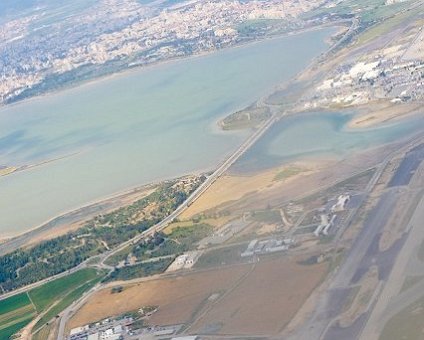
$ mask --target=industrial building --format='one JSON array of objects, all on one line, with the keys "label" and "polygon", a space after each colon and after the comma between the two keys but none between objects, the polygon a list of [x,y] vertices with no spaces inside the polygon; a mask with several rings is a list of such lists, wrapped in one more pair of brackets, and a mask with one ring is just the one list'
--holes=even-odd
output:
[{"label": "industrial building", "polygon": [[255,254],[260,255],[258,254],[263,254],[276,252],[288,250],[290,246],[294,244],[294,240],[289,238],[283,239],[277,239],[273,238],[271,239],[263,240],[259,241],[256,239],[251,241],[248,245],[245,251],[241,253],[241,257],[247,257],[252,256]]},{"label": "industrial building", "polygon": [[188,269],[192,268],[194,264],[195,264],[202,253],[201,251],[191,251],[177,257],[172,264],[168,267],[167,271],[169,272],[178,270],[183,269]]}]

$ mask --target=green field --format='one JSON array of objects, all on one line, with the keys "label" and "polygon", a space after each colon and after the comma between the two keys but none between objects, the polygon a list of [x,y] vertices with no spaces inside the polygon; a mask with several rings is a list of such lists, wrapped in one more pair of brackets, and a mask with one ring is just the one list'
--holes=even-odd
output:
[{"label": "green field", "polygon": [[23,327],[35,316],[36,312],[34,307],[26,293],[22,293],[4,300],[0,301],[0,339],[7,339]]},{"label": "green field", "polygon": [[389,17],[399,12],[408,6],[408,2],[402,3],[397,3],[389,5],[385,5],[385,0],[347,0],[340,2],[337,6],[330,8],[322,7],[307,13],[302,17],[307,18],[330,14],[335,14],[341,16],[350,16],[354,14],[360,17],[362,22],[367,24],[370,23],[374,23]]},{"label": "green field", "polygon": [[10,326],[7,327],[0,330],[0,339],[4,340],[8,339],[14,334],[20,330],[24,327],[31,321],[32,317],[32,316],[26,319],[19,321]]},{"label": "green field", "polygon": [[48,307],[60,298],[66,295],[77,287],[86,282],[94,279],[97,275],[96,269],[84,269],[67,276],[53,281],[34,289],[29,292],[29,295],[35,306],[38,312],[42,312]]},{"label": "green field", "polygon": [[289,167],[282,170],[276,174],[273,180],[276,181],[286,180],[287,179],[291,177],[299,174],[307,170],[301,168],[295,167]]},{"label": "green field", "polygon": [[99,282],[103,278],[96,275],[93,279],[73,288],[72,290],[68,290],[68,292],[59,302],[49,309],[43,317],[38,321],[34,327],[34,331],[38,329],[48,322],[58,314],[65,309],[75,301],[79,299],[84,293],[89,290]]},{"label": "green field", "polygon": [[22,293],[0,301],[0,340],[7,339],[24,327],[38,314],[45,313],[37,323],[34,329],[38,329],[66,308],[73,302],[79,298],[104,277],[94,269],[84,269],[69,275],[45,284],[26,293]]},{"label": "green field", "polygon": [[235,246],[231,246],[223,248],[213,249],[206,252],[202,255],[200,257],[193,267],[201,269],[217,267],[223,265],[228,265],[238,263],[240,263],[245,260],[239,255],[247,248],[247,243]]},{"label": "green field", "polygon": [[387,19],[380,23],[371,27],[371,28],[367,30],[358,37],[358,44],[363,44],[368,42],[376,38],[385,34],[406,20],[415,15],[417,15],[417,11],[405,11]]},{"label": "green field", "polygon": [[45,325],[47,326],[43,327],[32,336],[32,340],[43,340],[47,339],[50,333],[53,329],[53,324],[49,325]]},{"label": "green field", "polygon": [[3,300],[0,301],[0,315],[2,315],[12,311],[28,305],[32,303],[31,302],[28,297],[26,293],[22,293],[11,297],[7,299]]}]

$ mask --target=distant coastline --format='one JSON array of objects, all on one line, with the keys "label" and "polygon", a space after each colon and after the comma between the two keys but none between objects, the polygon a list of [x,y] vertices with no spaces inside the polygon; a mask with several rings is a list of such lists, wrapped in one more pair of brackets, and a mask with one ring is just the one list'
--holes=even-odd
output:
[{"label": "distant coastline", "polygon": [[[164,65],[176,63],[187,60],[204,57],[212,54],[231,49],[236,49],[270,40],[275,40],[283,38],[324,29],[329,28],[340,29],[330,37],[332,37],[340,32],[341,27],[345,27],[343,23],[339,23],[330,23],[322,24],[276,35],[262,37],[253,39],[249,41],[240,42],[220,49],[216,49],[179,57],[174,57],[141,65],[131,66],[121,70],[107,74],[98,76],[84,80],[77,80],[61,85],[60,86],[39,94],[27,97],[5,104],[0,104],[0,114],[3,109],[21,104],[22,103],[38,100],[55,95],[62,92],[76,88],[80,88],[113,79],[128,75],[129,73],[136,72],[143,70],[150,69]],[[325,42],[328,44],[331,42],[327,41]]]}]

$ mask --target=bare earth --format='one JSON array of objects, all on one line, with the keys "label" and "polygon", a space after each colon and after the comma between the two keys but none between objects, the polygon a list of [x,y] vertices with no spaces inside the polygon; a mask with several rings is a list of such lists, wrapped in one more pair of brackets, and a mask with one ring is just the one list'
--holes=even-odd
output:
[{"label": "bare earth", "polygon": [[[284,187],[288,183],[298,180],[308,174],[316,172],[323,166],[323,162],[313,161],[304,161],[294,163],[251,175],[225,175],[221,177],[196,201],[181,215],[181,219],[188,219],[196,215],[225,203],[238,200],[250,193],[263,192]],[[279,172],[284,175],[278,176]],[[284,173],[288,174],[285,178]],[[297,171],[292,171],[294,169]]]},{"label": "bare earth", "polygon": [[302,305],[315,287],[319,284],[326,272],[327,267],[325,263],[309,266],[297,264],[294,260],[283,256],[270,260],[261,260],[244,281],[215,305],[204,317],[197,321],[190,330],[191,333],[203,333],[210,325],[219,324],[220,330],[215,334],[241,335],[245,334],[264,335],[275,335],[287,324]]},{"label": "bare earth", "polygon": [[[194,322],[194,326],[189,329],[189,333],[198,332],[211,323],[222,323],[218,334],[277,334],[290,320],[307,298],[311,292],[322,280],[327,270],[327,265],[323,263],[309,266],[298,264],[295,259],[291,259],[286,256],[264,258],[254,264],[235,265],[171,278],[166,277],[125,286],[123,293],[111,294],[110,286],[94,294],[69,322],[68,328],[72,328],[100,320],[113,315],[117,315],[149,305],[159,306],[158,310],[149,320],[149,324],[162,325]],[[208,300],[214,293],[219,297],[215,300]]]},{"label": "bare earth", "polygon": [[118,315],[127,311],[137,310],[141,307],[150,305],[159,306],[159,310],[150,319],[151,323],[160,325],[184,323],[190,320],[198,305],[214,293],[223,291],[232,285],[251,268],[245,265],[192,274],[175,278],[167,278],[148,281],[133,285],[125,286],[124,292],[117,294],[111,294],[111,289],[107,288],[100,291],[93,295],[89,300],[74,317],[70,321],[67,327],[72,328],[100,320],[112,315]]}]

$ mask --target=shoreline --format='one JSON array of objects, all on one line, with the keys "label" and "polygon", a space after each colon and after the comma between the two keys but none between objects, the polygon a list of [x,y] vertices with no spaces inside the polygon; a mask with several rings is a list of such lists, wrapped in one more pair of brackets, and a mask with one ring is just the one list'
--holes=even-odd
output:
[{"label": "shoreline", "polygon": [[223,52],[232,49],[237,49],[271,40],[281,39],[319,30],[329,28],[337,28],[343,26],[341,23],[328,23],[281,34],[279,35],[257,38],[250,41],[237,43],[236,44],[219,49],[201,52],[197,54],[171,58],[142,65],[129,67],[123,70],[81,81],[73,84],[71,83],[58,88],[47,91],[38,95],[32,96],[7,104],[0,104],[0,114],[4,110],[11,108],[20,104],[42,99],[48,98],[66,91],[93,85],[97,83],[125,76],[133,72],[138,72],[155,68],[162,66],[181,62],[187,60],[206,57],[215,53]]},{"label": "shoreline", "polygon": [[422,113],[422,103],[417,102],[413,103],[392,103],[388,101],[371,103],[367,105],[362,105],[355,108],[357,113],[348,123],[347,127],[351,129],[358,129],[375,128],[382,125],[399,122],[405,119],[413,118]]},{"label": "shoreline", "polygon": [[[60,212],[53,217],[25,231],[9,236],[5,236],[0,231],[0,257],[3,252],[3,247],[8,243],[17,241],[21,238],[28,238],[32,234],[38,231],[42,233],[44,228],[48,228],[48,230],[57,228],[59,229],[64,227],[62,226],[49,225],[56,221],[84,211],[85,210],[98,206],[105,205],[109,203],[113,205],[114,202],[127,199],[133,194],[145,192],[150,188],[156,187],[166,182],[178,180],[187,177],[205,175],[209,173],[212,169],[205,169],[194,172],[191,174],[183,174],[170,178],[164,178],[149,183],[133,186],[114,193],[91,201],[81,206]],[[82,218],[78,221],[72,222],[72,224],[84,222],[93,217],[87,216]],[[129,204],[122,204],[111,208],[111,210],[119,209]],[[94,216],[104,213],[100,211]],[[30,241],[26,241],[25,244],[31,243]],[[137,200],[136,198],[133,202]]]},{"label": "shoreline", "polygon": [[[380,102],[372,102],[367,104],[345,107],[336,108],[334,107],[319,107],[311,109],[304,109],[301,107],[297,110],[290,111],[286,116],[292,116],[302,114],[312,114],[322,112],[326,112],[332,114],[337,114],[350,116],[349,120],[345,125],[345,129],[348,131],[354,131],[372,129],[378,129],[378,128],[416,118],[424,114],[422,110],[422,103],[418,102],[410,103],[395,104],[388,101],[382,101]],[[386,115],[387,111],[392,111],[388,114]]]},{"label": "shoreline", "polygon": [[[139,72],[168,64],[181,62],[189,58],[196,58],[205,57],[214,53],[224,51],[230,49],[241,48],[266,41],[278,39],[324,29],[342,27],[343,23],[335,24],[330,23],[311,27],[296,31],[274,36],[257,39],[247,42],[234,45],[218,50],[210,51],[189,56],[175,58],[150,64],[145,66],[139,66],[89,80],[79,83],[54,90],[38,96],[30,97],[14,103],[0,106],[0,115],[2,110],[15,106],[27,101],[40,100],[65,92],[69,90],[91,86],[99,82],[106,81],[113,78],[125,76],[131,72]],[[5,245],[16,241],[21,238],[27,238],[38,231],[42,233],[44,228],[48,228],[54,221],[79,212],[94,206],[104,204],[108,201],[117,200],[121,197],[128,195],[132,192],[151,186],[156,186],[165,181],[175,180],[190,175],[186,174],[179,174],[170,178],[162,178],[148,183],[137,185],[91,201],[81,206],[70,209],[59,213],[53,217],[27,230],[12,235],[0,233],[0,254]],[[320,55],[311,60],[309,64],[296,75],[284,82],[271,86],[269,90],[265,90],[258,99],[251,102],[240,105],[240,110],[259,103],[261,107],[267,107],[266,99],[267,99],[283,87],[295,81],[304,72],[315,65],[319,61]],[[228,133],[219,127],[216,122],[234,112],[224,112],[217,120],[212,123],[214,132],[217,133]],[[205,174],[213,169],[199,169],[192,174]],[[250,136],[251,131],[230,131],[230,133],[245,133]],[[36,165],[40,165],[53,160],[48,160]],[[228,158],[227,154],[222,158]],[[339,32],[337,30],[332,36]],[[67,157],[64,156],[56,159]],[[49,228],[56,228],[52,226]],[[27,170],[28,168],[22,169]]]}]

